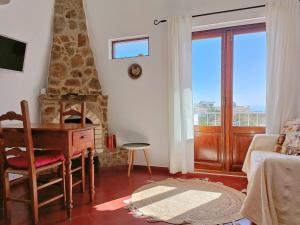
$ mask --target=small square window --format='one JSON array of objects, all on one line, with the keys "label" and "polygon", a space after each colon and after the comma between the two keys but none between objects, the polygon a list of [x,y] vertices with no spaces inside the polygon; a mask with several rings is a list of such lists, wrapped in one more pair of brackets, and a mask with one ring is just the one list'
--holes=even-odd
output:
[{"label": "small square window", "polygon": [[135,38],[119,40],[114,40],[110,43],[112,43],[112,59],[116,59],[129,58],[145,56],[149,56],[149,37],[143,37],[139,38]]}]

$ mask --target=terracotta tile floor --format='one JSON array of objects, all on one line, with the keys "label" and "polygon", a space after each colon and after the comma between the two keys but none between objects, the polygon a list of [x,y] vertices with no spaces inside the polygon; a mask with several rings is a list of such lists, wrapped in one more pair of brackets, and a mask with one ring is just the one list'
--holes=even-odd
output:
[{"label": "terracotta tile floor", "polygon": [[[74,196],[74,208],[72,214],[73,216],[71,220],[67,220],[66,215],[66,211],[62,206],[61,202],[58,202],[40,209],[40,224],[57,224],[90,225],[150,225],[145,219],[138,219],[129,214],[129,212],[122,208],[124,207],[123,200],[128,199],[131,193],[137,188],[145,184],[145,181],[150,180],[161,180],[172,176],[166,170],[154,169],[152,176],[150,176],[144,168],[136,168],[129,179],[127,176],[127,167],[118,167],[116,168],[104,169],[96,172],[95,178],[96,193],[95,202],[92,204],[89,203],[89,199],[88,192],[81,194],[76,188]],[[201,174],[194,174],[192,175],[178,176],[184,178],[204,178],[208,177],[211,181],[218,181],[222,182],[226,185],[239,190],[245,189],[247,182],[245,178],[238,178],[221,176],[217,176]],[[27,206],[20,203],[14,203],[12,207],[12,216],[11,225],[23,225],[30,224],[30,215]],[[13,191],[14,194],[20,193],[22,187],[16,187]],[[247,220],[243,220],[239,222],[242,225],[250,225],[251,223]],[[3,220],[2,213],[0,216],[0,224],[6,225]],[[155,223],[155,225],[166,225],[166,223]]]}]

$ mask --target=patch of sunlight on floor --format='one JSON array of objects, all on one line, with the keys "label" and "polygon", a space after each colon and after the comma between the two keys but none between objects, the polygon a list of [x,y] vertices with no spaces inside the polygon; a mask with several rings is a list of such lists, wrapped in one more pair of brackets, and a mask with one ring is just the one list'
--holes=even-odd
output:
[{"label": "patch of sunlight on floor", "polygon": [[[193,190],[189,190],[184,192],[176,194],[170,197],[164,198],[160,200],[147,205],[138,209],[142,210],[146,215],[148,211],[149,212],[153,212],[153,210],[159,210],[164,209],[164,212],[160,214],[162,215],[160,219],[167,220],[174,218],[179,215],[181,215],[189,211],[206,204],[221,197],[222,193],[211,192],[207,191]],[[181,207],[176,207],[179,203]]]},{"label": "patch of sunlight on floor", "polygon": [[124,197],[107,202],[97,205],[94,206],[93,208],[94,208],[98,211],[113,211],[124,207],[125,206],[124,201],[130,198],[130,196],[126,196]]},{"label": "patch of sunlight on floor", "polygon": [[[124,202],[126,202],[126,200],[130,199],[131,196],[128,196],[124,197],[107,202],[94,206],[94,208],[98,211],[111,211],[119,209],[125,206]],[[157,187],[150,188],[143,191],[143,194],[147,194],[145,195],[150,198],[160,194],[165,193],[172,190],[176,189],[175,187],[163,186],[155,186]]]}]

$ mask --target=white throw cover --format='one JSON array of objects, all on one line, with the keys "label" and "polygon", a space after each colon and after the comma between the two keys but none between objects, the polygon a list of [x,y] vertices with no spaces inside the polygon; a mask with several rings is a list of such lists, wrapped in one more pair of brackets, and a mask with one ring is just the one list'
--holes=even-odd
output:
[{"label": "white throw cover", "polygon": [[194,151],[193,128],[192,88],[192,18],[187,16],[177,16],[175,17],[168,18],[168,48],[169,52],[168,56],[169,60],[168,88],[169,96],[169,141],[170,173],[175,173],[180,172],[185,173],[194,171]]},{"label": "white throw cover", "polygon": [[[253,139],[248,149],[244,162],[242,169],[242,171],[246,173],[247,174],[248,182],[250,182],[252,174],[255,172],[255,168],[258,166],[258,162],[257,157],[253,162],[253,152],[257,151],[269,153],[268,152],[274,153],[275,148],[279,135],[273,134],[274,135],[260,134],[256,134]],[[274,154],[278,154],[280,153],[276,153]]]},{"label": "white throw cover", "polygon": [[299,0],[267,0],[267,13],[266,17],[267,33],[268,63],[267,90],[267,101],[266,110],[267,116],[266,127],[267,133],[279,133],[281,126],[289,119],[296,118],[300,113],[300,103],[298,94],[300,81],[300,62],[299,64],[300,54],[300,4]]},{"label": "white throw cover", "polygon": [[241,211],[242,214],[253,222],[258,225],[300,225],[300,178],[299,174],[300,168],[300,161],[296,158],[290,159],[268,158],[260,163],[258,168],[250,183],[249,183],[247,196]]},{"label": "white throw cover", "polygon": [[300,201],[300,175],[300,157],[278,153],[274,151],[279,135],[256,134],[248,150],[242,170],[247,173],[248,183],[248,191],[247,196],[242,208],[241,213],[247,218],[259,225],[300,225],[300,211],[299,207]]}]

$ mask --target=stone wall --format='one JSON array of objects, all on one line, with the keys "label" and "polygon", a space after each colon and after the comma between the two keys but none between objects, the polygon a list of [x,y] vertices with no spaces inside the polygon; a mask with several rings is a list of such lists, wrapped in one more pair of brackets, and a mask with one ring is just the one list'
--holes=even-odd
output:
[{"label": "stone wall", "polygon": [[40,96],[41,112],[41,116],[42,122],[49,123],[59,123],[60,100],[66,102],[66,109],[71,109],[80,110],[81,101],[86,101],[87,105],[87,117],[93,124],[98,125],[95,131],[95,147],[101,166],[105,167],[117,165],[123,165],[127,163],[127,152],[118,150],[111,152],[105,149],[105,138],[108,129],[107,122],[107,114],[108,96],[102,95],[102,93],[97,71],[94,63],[94,59],[92,51],[90,47],[86,23],[86,19],[83,6],[82,0],[55,0],[55,6],[53,40],[48,78],[48,82],[47,93]]},{"label": "stone wall", "polygon": [[85,15],[83,7],[82,0],[56,0],[55,4],[54,27],[53,43],[51,53],[51,58],[48,82],[48,94],[53,95],[61,95],[73,93],[82,95],[101,94],[101,88],[94,62],[93,54],[89,44],[89,40],[87,31]]}]

